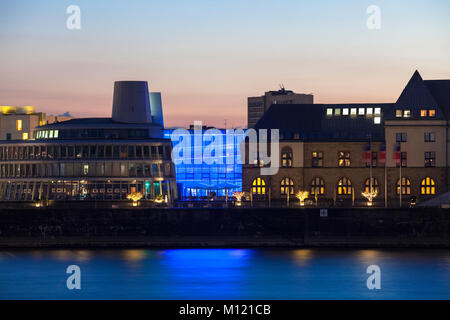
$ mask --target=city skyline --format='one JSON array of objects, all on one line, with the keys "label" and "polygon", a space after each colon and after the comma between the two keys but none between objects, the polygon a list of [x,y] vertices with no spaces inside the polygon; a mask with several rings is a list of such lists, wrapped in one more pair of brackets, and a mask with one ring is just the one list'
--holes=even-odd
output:
[{"label": "city skyline", "polygon": [[[51,2],[18,1],[13,3],[0,3],[0,40],[6,50],[0,51],[0,97],[2,105],[35,105],[37,110],[53,114],[61,114],[68,111],[75,117],[110,117],[112,82],[119,80],[143,80],[149,82],[150,90],[162,92],[166,126],[184,126],[201,119],[205,124],[223,127],[226,118],[228,126],[245,126],[246,120],[247,97],[262,95],[265,91],[278,89],[280,84],[299,93],[314,94],[315,103],[372,103],[395,102],[405,83],[417,68],[426,79],[446,79],[450,73],[450,64],[447,53],[450,48],[450,40],[446,34],[450,27],[450,4],[443,1],[424,2],[360,1],[344,1],[338,4],[331,1],[312,4],[300,1],[284,1],[282,5],[265,1],[229,1],[225,3],[212,3],[197,1],[191,6],[178,0],[161,3],[150,1],[101,1]],[[66,7],[76,3],[81,9],[81,30],[67,30],[66,25]],[[369,30],[366,25],[368,15],[365,10],[374,3],[381,8],[381,30]]]}]

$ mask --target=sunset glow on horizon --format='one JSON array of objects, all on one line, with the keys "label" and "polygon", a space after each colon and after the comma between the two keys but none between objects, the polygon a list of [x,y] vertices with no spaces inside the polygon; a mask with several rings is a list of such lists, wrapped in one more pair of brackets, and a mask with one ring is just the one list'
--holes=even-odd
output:
[{"label": "sunset glow on horizon", "polygon": [[[75,117],[110,117],[114,80],[147,80],[151,91],[162,92],[165,126],[187,126],[195,120],[202,120],[204,124],[223,127],[226,119],[227,127],[247,125],[247,97],[261,95],[282,85],[298,93],[313,93],[315,103],[394,102],[416,69],[427,79],[450,79],[450,2],[441,0],[429,1],[362,1],[358,0],[309,2],[296,0],[279,1],[233,0],[226,1],[182,0],[154,1],[110,1],[102,0],[50,1],[17,0],[0,2],[0,105],[33,105],[36,110],[58,115],[69,111]],[[67,30],[66,25],[66,7],[76,3],[81,9],[81,30]],[[369,30],[366,25],[368,5],[380,6],[382,26],[380,30]]]}]

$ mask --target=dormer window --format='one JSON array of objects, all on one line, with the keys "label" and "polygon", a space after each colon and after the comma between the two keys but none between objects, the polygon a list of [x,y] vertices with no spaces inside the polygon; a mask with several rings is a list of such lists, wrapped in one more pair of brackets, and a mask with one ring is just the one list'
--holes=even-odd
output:
[{"label": "dormer window", "polygon": [[427,115],[427,110],[420,110],[420,116],[422,117],[426,117]]},{"label": "dormer window", "polygon": [[436,110],[434,109],[430,109],[428,112],[428,116],[431,117],[435,117],[436,113]]},{"label": "dormer window", "polygon": [[411,110],[404,110],[403,113],[403,117],[406,118],[410,118],[411,116]]},{"label": "dormer window", "polygon": [[403,114],[402,111],[403,110],[398,109],[397,111],[396,109],[396,114],[395,114],[397,118],[401,118]]}]

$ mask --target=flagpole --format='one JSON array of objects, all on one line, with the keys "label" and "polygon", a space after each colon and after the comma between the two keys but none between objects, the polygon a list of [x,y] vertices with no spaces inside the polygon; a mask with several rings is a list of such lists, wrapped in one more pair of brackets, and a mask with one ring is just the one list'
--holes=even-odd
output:
[{"label": "flagpole", "polygon": [[400,166],[399,170],[400,174],[400,181],[399,179],[400,186],[399,195],[399,199],[400,209],[402,206],[402,193],[403,189],[402,180],[402,163],[401,146],[401,142],[400,145]]}]

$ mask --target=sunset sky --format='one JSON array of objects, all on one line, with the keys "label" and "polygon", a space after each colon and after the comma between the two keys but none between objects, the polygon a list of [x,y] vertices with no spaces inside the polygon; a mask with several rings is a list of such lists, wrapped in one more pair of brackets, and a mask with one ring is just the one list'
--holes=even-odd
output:
[{"label": "sunset sky", "polygon": [[[279,84],[300,93],[314,93],[316,103],[374,102],[394,102],[416,68],[427,79],[450,79],[450,1],[342,0],[305,1],[301,0],[158,0],[70,0],[32,0],[0,1],[0,105],[35,105],[37,110],[60,115],[68,110],[75,117],[111,116],[113,82],[117,80],[147,80],[151,90],[162,92],[165,122],[167,126],[186,125],[200,119],[207,124],[222,127],[226,118],[229,126],[245,126],[247,97],[261,95],[266,91],[279,89]],[[81,30],[67,30],[66,25],[66,7],[76,3],[81,9]],[[366,25],[368,6],[373,4],[381,7],[381,30],[369,30]]]}]

